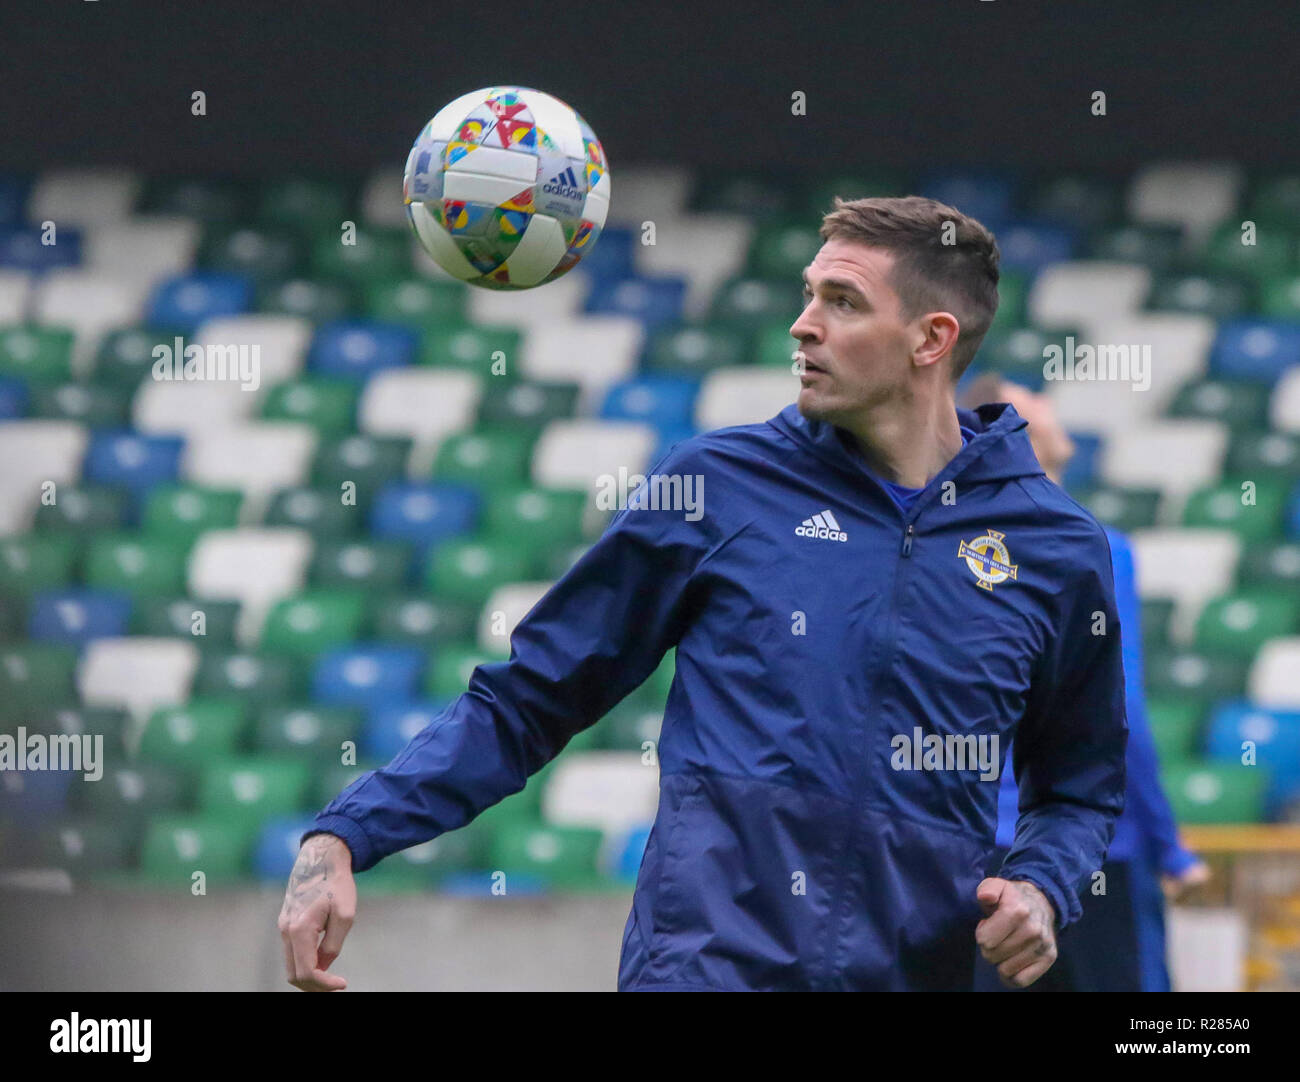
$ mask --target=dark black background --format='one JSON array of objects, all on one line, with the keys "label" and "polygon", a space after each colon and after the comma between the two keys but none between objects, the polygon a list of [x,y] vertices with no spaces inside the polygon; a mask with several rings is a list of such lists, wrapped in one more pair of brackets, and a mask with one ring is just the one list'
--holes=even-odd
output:
[{"label": "dark black background", "polygon": [[[119,164],[161,173],[352,173],[401,163],[420,126],[458,93],[499,82],[533,86],[563,98],[585,115],[604,143],[611,163],[657,161],[758,168],[847,169],[960,165],[1113,172],[1164,159],[1226,159],[1269,170],[1300,164],[1300,80],[1296,73],[1296,4],[1149,0],[872,0],[856,3],[586,3],[574,2],[352,3],[270,0],[256,4],[214,0],[8,0],[0,10],[0,168],[26,172],[56,166]],[[1091,116],[1090,94],[1099,88],[1108,95],[1108,116]],[[190,93],[206,91],[208,116],[190,116]],[[808,116],[791,116],[790,93],[807,92]]]}]

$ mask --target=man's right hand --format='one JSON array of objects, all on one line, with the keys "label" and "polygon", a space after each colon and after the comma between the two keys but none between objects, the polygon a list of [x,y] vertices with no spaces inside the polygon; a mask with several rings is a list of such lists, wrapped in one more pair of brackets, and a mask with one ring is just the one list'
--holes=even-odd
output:
[{"label": "man's right hand", "polygon": [[351,852],[343,841],[335,835],[319,834],[308,838],[302,845],[290,877],[278,924],[284,947],[288,982],[303,991],[331,991],[346,989],[347,983],[343,977],[326,972],[338,955],[355,916],[356,888],[352,873]]}]

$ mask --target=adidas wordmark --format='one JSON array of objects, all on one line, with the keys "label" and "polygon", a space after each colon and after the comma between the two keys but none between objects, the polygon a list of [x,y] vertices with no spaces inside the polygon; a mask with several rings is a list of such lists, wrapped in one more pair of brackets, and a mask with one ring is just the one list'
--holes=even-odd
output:
[{"label": "adidas wordmark", "polygon": [[812,539],[822,539],[843,542],[847,542],[847,534],[841,529],[831,510],[825,510],[804,521],[795,531],[796,536]]}]

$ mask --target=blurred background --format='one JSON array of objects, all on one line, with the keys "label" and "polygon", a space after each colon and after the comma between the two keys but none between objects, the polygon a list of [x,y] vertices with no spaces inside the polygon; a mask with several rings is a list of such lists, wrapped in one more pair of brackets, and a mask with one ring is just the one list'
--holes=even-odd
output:
[{"label": "blurred background", "polygon": [[[0,732],[104,734],[104,778],[0,772],[0,987],[15,989],[285,988],[275,917],[302,829],[358,773],[386,762],[464,687],[476,663],[508,655],[508,630],[605,526],[591,489],[596,474],[644,471],[670,444],[701,430],[766,419],[795,398],[789,329],[831,197],[920,193],[948,202],[993,228],[1003,251],[1002,307],[967,380],[992,371],[1048,394],[1078,447],[1063,483],[1076,498],[1134,540],[1149,711],[1167,792],[1187,844],[1211,865],[1212,882],[1168,914],[1175,989],[1300,989],[1300,159],[1293,134],[1299,110],[1261,63],[1283,31],[1273,15],[1160,3],[1096,18],[1066,4],[1035,12],[997,2],[864,7],[850,26],[833,6],[751,7],[687,27],[632,4],[584,23],[525,8],[472,48],[427,4],[364,26],[338,4],[251,23],[237,5],[67,4],[5,11],[14,57],[0,76],[8,105],[0,149]],[[392,857],[359,877],[361,915],[337,967],[359,988],[613,988],[629,898],[658,793],[652,753],[673,671],[671,654],[650,680],[510,798],[462,830]],[[603,141],[613,178],[611,217],[593,252],[559,282],[516,294],[467,288],[436,270],[408,231],[400,169],[420,125],[456,93],[504,81],[548,90],[579,109]],[[259,346],[260,387],[155,380],[153,348],[176,340]],[[1150,381],[1044,381],[1044,351],[1069,339],[1150,349]],[[506,871],[509,896],[493,896],[491,871]]]}]

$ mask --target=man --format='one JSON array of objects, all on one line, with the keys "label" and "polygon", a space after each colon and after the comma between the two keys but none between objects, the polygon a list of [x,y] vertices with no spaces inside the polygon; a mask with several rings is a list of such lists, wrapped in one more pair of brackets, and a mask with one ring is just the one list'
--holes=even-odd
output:
[{"label": "man", "polygon": [[[1058,960],[1051,972],[1033,986],[1033,991],[1170,991],[1170,982],[1165,962],[1164,895],[1173,900],[1209,880],[1208,867],[1181,844],[1173,814],[1160,782],[1156,750],[1146,717],[1138,601],[1132,552],[1123,533],[1107,529],[1113,563],[1117,610],[1126,633],[1123,644],[1129,741],[1127,751],[1127,797],[1102,871],[1105,876],[1083,894],[1083,917],[1060,938]],[[1058,485],[1075,449],[1049,398],[989,372],[974,380],[962,399],[971,406],[993,401],[1009,402],[1026,421],[1033,449],[1047,476]],[[1012,844],[1017,816],[1018,794],[1013,775],[1004,773],[999,796],[998,847],[1003,854]],[[994,969],[977,962],[977,990],[1001,990]]]},{"label": "man", "polygon": [[[1125,730],[1120,643],[1105,536],[1098,524],[1043,477],[1019,417],[1006,405],[957,413],[953,392],[997,310],[998,249],[989,231],[949,206],[915,197],[841,202],[822,221],[823,246],[805,273],[805,307],[791,328],[801,374],[798,401],[767,422],[708,433],[677,444],[652,473],[698,481],[704,516],[631,505],[513,631],[510,661],[478,667],[466,692],[385,768],[359,779],[325,809],[306,838],[279,917],[290,982],[307,990],[343,987],[326,969],[337,955],[356,907],[352,876],[387,854],[459,827],[512,791],[648,676],[673,645],[677,661],[659,745],[660,797],[624,936],[618,986],[627,990],[970,989],[973,940],[1009,983],[1029,985],[1053,964],[1056,932],[1079,917],[1079,882],[1100,864],[1123,804]],[[1013,849],[996,877],[983,876],[996,822],[996,776],[1013,733],[1025,810]]]}]

